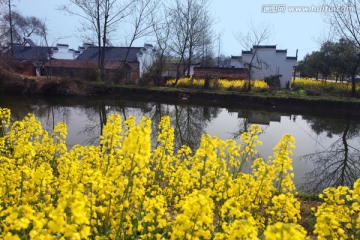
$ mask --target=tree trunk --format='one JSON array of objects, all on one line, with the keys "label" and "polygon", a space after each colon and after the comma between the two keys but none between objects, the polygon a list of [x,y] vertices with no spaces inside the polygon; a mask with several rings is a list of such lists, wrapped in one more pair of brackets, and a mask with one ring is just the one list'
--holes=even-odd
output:
[{"label": "tree trunk", "polygon": [[352,71],[351,77],[352,83],[351,93],[351,97],[355,97],[356,91],[356,80],[355,76],[357,73],[358,69],[360,65],[360,54],[359,52],[358,57],[356,63],[353,68]]},{"label": "tree trunk", "polygon": [[340,177],[340,185],[343,186],[347,186],[348,184],[346,181],[346,171],[345,171],[347,167],[349,158],[349,152],[347,140],[347,135],[349,131],[350,127],[350,121],[349,118],[345,127],[345,129],[342,136],[342,140],[344,147],[344,165],[342,169],[342,171]]},{"label": "tree trunk", "polygon": [[96,19],[97,31],[98,51],[98,67],[100,71],[100,80],[103,81],[102,72],[103,72],[102,56],[101,38],[101,31],[100,14],[100,4],[99,0],[97,0],[97,15]]},{"label": "tree trunk", "polygon": [[11,52],[11,56],[14,56],[13,43],[13,32],[12,17],[11,2],[11,0],[8,0],[9,16],[10,33],[10,38]]},{"label": "tree trunk", "polygon": [[189,54],[188,61],[187,60],[187,65],[186,69],[184,69],[185,72],[187,68],[187,77],[190,77],[190,70],[192,63],[192,56],[193,52],[192,39],[190,38]]},{"label": "tree trunk", "polygon": [[248,80],[247,85],[245,89],[247,89],[249,92],[251,89],[251,80],[252,74],[251,76],[252,66],[249,66],[248,73]]},{"label": "tree trunk", "polygon": [[175,81],[172,86],[173,87],[175,87],[178,82],[178,81],[180,77],[180,67],[182,63],[183,65],[184,59],[184,51],[181,56],[180,62],[178,63],[177,68],[176,77]]}]

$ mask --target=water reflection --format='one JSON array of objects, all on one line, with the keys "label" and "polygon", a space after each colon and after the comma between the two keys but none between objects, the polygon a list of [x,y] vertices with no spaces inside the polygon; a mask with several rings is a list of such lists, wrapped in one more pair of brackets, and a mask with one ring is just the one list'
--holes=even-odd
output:
[{"label": "water reflection", "polygon": [[205,107],[195,106],[174,106],[173,110],[170,114],[175,130],[175,147],[178,148],[183,145],[187,145],[193,149],[195,149],[199,146],[201,135],[206,133],[204,130],[214,117],[215,119],[219,112],[218,108]]},{"label": "water reflection", "polygon": [[116,113],[121,115],[124,120],[133,116],[139,121],[142,116],[148,116],[152,121],[152,141],[156,144],[156,137],[157,127],[162,116],[169,115],[175,130],[175,149],[183,145],[187,145],[194,149],[198,147],[202,133],[208,133],[226,139],[231,138],[236,139],[253,124],[259,124],[264,132],[260,137],[264,144],[259,149],[261,156],[265,158],[273,153],[272,149],[284,134],[289,133],[296,138],[296,148],[294,152],[294,162],[295,182],[302,191],[313,192],[321,191],[324,187],[342,185],[352,185],[355,179],[360,178],[360,120],[352,120],[345,116],[341,119],[328,119],[317,116],[307,116],[294,113],[288,113],[258,109],[256,111],[237,107],[225,108],[187,104],[170,104],[155,102],[145,102],[114,99],[88,98],[68,98],[48,99],[24,98],[7,96],[0,98],[0,106],[11,108],[13,121],[21,119],[29,112],[33,112],[42,123],[45,129],[52,130],[58,122],[65,122],[68,126],[68,133],[67,143],[70,148],[76,144],[97,144],[104,125],[111,114]]},{"label": "water reflection", "polygon": [[238,122],[238,126],[236,131],[232,134],[234,139],[235,139],[239,138],[242,133],[248,131],[251,125],[255,124],[263,126],[263,130],[270,125],[271,122],[276,122],[280,123],[282,117],[287,116],[291,118],[291,115],[285,114],[286,113],[263,111],[255,110],[233,109],[231,108],[227,111],[237,113],[239,121]]},{"label": "water reflection", "polygon": [[[178,148],[183,145],[186,145],[192,148],[197,148],[200,141],[201,135],[205,133],[204,129],[217,115],[220,110],[220,108],[195,106],[162,104],[153,102],[149,103],[141,102],[137,103],[128,101],[120,101],[115,104],[110,105],[104,101],[97,101],[95,105],[91,106],[87,106],[82,109],[83,115],[87,117],[83,125],[79,131],[79,134],[86,136],[86,141],[82,144],[98,144],[99,136],[102,132],[103,127],[106,122],[109,115],[116,113],[120,115],[125,120],[131,116],[135,116],[138,121],[143,116],[149,117],[152,121],[152,129],[153,133],[158,132],[157,128],[162,116],[169,115],[171,118],[172,124],[175,130],[175,148]],[[153,143],[156,143],[157,134],[153,134],[152,137]]]},{"label": "water reflection", "polygon": [[355,181],[360,177],[360,148],[359,137],[360,124],[349,119],[342,121],[330,121],[326,119],[308,118],[308,121],[312,129],[319,135],[324,132],[328,137],[334,139],[333,143],[328,147],[322,149],[310,154],[305,155],[300,158],[315,162],[315,168],[311,171],[305,174],[307,180],[305,185],[304,190],[310,192],[319,192],[326,187],[335,186],[352,186]]}]

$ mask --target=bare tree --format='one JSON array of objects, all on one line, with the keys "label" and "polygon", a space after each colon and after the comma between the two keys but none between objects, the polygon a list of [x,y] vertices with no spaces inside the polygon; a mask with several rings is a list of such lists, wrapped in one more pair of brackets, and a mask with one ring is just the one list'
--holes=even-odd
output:
[{"label": "bare tree", "polygon": [[150,77],[153,81],[153,83],[156,87],[162,79],[162,75],[167,65],[167,60],[168,60],[167,56],[169,49],[169,45],[171,26],[167,10],[169,9],[163,3],[156,11],[152,12],[151,18],[152,30],[156,40],[157,49],[155,53],[155,60],[151,67],[150,72]]},{"label": "bare tree", "polygon": [[333,10],[327,13],[326,16],[331,27],[334,31],[339,37],[347,40],[350,42],[354,43],[354,45],[357,49],[357,59],[353,65],[351,73],[352,85],[351,96],[355,96],[356,88],[355,80],[355,76],[359,69],[360,65],[360,5],[359,7],[360,1],[358,0],[324,0],[324,4],[330,9]]},{"label": "bare tree", "polygon": [[5,29],[5,36],[4,34],[5,39],[10,40],[10,42],[11,46],[15,40],[18,43],[22,42],[24,37],[29,37],[33,35],[41,36],[42,26],[42,21],[36,17],[32,16],[28,17],[24,16],[16,11],[12,11],[11,14],[8,13],[4,15]]},{"label": "bare tree", "polygon": [[180,77],[180,68],[183,63],[184,65],[185,53],[188,45],[189,33],[189,18],[191,6],[190,5],[184,6],[180,0],[177,0],[175,7],[171,8],[169,13],[170,19],[170,23],[172,27],[171,30],[171,43],[170,47],[172,52],[175,53],[176,57],[178,58],[177,62],[176,71],[176,80],[174,86],[176,85],[178,80]]},{"label": "bare tree", "polygon": [[244,49],[250,49],[249,54],[251,54],[250,60],[246,61],[242,60],[243,66],[247,69],[248,81],[247,86],[247,90],[251,90],[251,80],[253,76],[253,73],[267,67],[267,64],[259,57],[258,52],[259,46],[269,39],[271,29],[269,25],[264,25],[261,27],[255,27],[252,22],[246,35],[240,33],[236,34],[236,39],[241,45]]},{"label": "bare tree", "polygon": [[130,42],[128,45],[128,49],[125,56],[125,61],[127,61],[128,53],[129,55],[130,48],[133,44],[135,40],[149,35],[153,33],[153,24],[156,24],[156,22],[151,22],[157,20],[153,18],[155,11],[162,2],[158,0],[138,0],[134,6],[131,12],[129,23],[132,29],[132,33],[130,38]]},{"label": "bare tree", "polygon": [[52,49],[57,41],[61,39],[62,38],[58,38],[56,39],[51,43],[49,45],[48,35],[49,37],[48,30],[45,19],[43,20],[39,26],[39,35],[44,42],[47,49],[48,60],[49,66],[49,72],[46,72],[46,74],[47,78],[51,79],[52,75],[52,59],[51,55],[53,54]]},{"label": "bare tree", "polygon": [[186,70],[189,75],[191,65],[194,61],[195,58],[200,59],[203,47],[206,44],[207,45],[211,44],[212,38],[211,28],[212,26],[212,19],[208,10],[208,0],[185,0],[187,1],[176,0],[175,5],[170,8],[169,14],[171,26],[172,26],[170,36],[171,34],[170,48],[177,58],[177,71],[175,85],[180,77],[180,67],[183,66],[182,76],[186,74]]},{"label": "bare tree", "polygon": [[202,1],[197,4],[193,4],[191,11],[195,14],[190,16],[189,40],[187,62],[187,67],[183,70],[187,72],[187,76],[190,77],[190,67],[194,62],[204,58],[206,55],[206,53],[210,51],[213,37],[212,30],[213,21],[211,17],[207,7],[208,3],[207,1]]},{"label": "bare tree", "polygon": [[72,15],[79,16],[82,20],[81,24],[82,26],[82,31],[89,32],[96,35],[98,50],[99,51],[98,64],[100,70],[102,82],[105,80],[105,57],[106,53],[105,48],[108,44],[110,35],[116,30],[116,28],[121,21],[130,14],[134,3],[137,1],[135,0],[122,1],[114,0],[69,0],[70,5],[65,4],[60,6],[59,9],[64,11]]},{"label": "bare tree", "polygon": [[10,39],[11,53],[12,57],[14,55],[13,46],[13,28],[12,17],[11,0],[8,0],[8,5],[9,13],[8,11],[9,19],[9,27]]}]

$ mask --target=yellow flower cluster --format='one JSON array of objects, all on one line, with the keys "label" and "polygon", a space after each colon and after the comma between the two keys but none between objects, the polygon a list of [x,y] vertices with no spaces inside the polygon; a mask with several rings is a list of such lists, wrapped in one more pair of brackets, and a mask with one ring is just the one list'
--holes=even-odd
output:
[{"label": "yellow flower cluster", "polygon": [[315,225],[315,229],[314,233],[318,234],[318,239],[360,239],[360,178],[354,184],[354,189],[349,189],[348,187],[328,188],[324,190],[324,194],[320,194],[320,197],[324,199],[324,203],[317,209],[316,216],[317,220]]},{"label": "yellow flower cluster", "polygon": [[[345,82],[324,81],[320,80],[316,80],[308,78],[299,78],[297,79],[296,80],[292,82],[293,88],[300,89],[310,89],[308,88],[321,90],[322,89],[331,89],[339,91],[350,91],[351,89],[351,83]],[[360,89],[360,84],[356,84],[356,90],[359,91]]]},{"label": "yellow flower cluster", "polygon": [[[222,79],[218,80],[214,80],[210,81],[210,88],[220,89],[227,90],[239,90],[243,89],[246,85],[247,84],[247,80],[231,80]],[[200,88],[204,86],[205,79],[184,78],[180,78],[178,81],[176,86],[179,87],[192,88],[190,87],[196,88]],[[252,88],[255,89],[268,89],[269,87],[267,83],[262,80],[251,80]],[[166,84],[166,86],[171,86],[174,84],[176,80],[169,80]]]},{"label": "yellow flower cluster", "polygon": [[10,116],[11,114],[9,109],[4,108],[0,108],[0,137],[4,135],[4,130],[9,127],[10,121]]},{"label": "yellow flower cluster", "polygon": [[[252,126],[249,132],[242,134],[239,144],[232,140],[223,140],[207,135],[202,136],[199,148],[193,151],[187,145],[174,152],[174,132],[168,116],[163,117],[159,125],[156,145],[151,148],[151,121],[143,117],[138,123],[131,117],[124,121],[117,115],[109,116],[98,146],[75,146],[69,151],[66,147],[66,124],[58,124],[51,134],[44,130],[39,122],[30,114],[22,120],[9,124],[9,110],[0,108],[4,136],[0,136],[0,239],[7,239],[277,239],[305,239],[306,231],[297,223],[300,218],[300,204],[297,199],[293,179],[291,156],[295,140],[289,135],[285,135],[274,149],[274,156],[268,160],[259,158],[255,147],[260,144],[257,137],[261,130],[258,126]],[[351,190],[346,188],[330,189],[325,191],[324,203],[318,210],[315,230],[320,238],[359,238],[360,221],[359,217],[360,179]]]}]

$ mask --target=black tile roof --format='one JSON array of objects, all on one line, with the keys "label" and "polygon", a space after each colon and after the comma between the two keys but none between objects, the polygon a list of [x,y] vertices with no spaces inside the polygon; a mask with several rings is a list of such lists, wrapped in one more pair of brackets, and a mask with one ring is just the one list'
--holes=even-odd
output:
[{"label": "black tile roof", "polygon": [[92,46],[96,46],[92,43],[83,43],[84,48],[86,45],[87,47]]},{"label": "black tile roof", "polygon": [[287,50],[276,50],[276,53],[287,53]]},{"label": "black tile roof", "polygon": [[297,57],[288,57],[285,59],[290,60],[297,60]]},{"label": "black tile roof", "polygon": [[244,51],[243,49],[242,54],[252,54],[252,51]]},{"label": "black tile roof", "polygon": [[[124,61],[128,48],[126,47],[105,47],[105,61]],[[89,47],[84,51],[76,58],[79,60],[98,60],[99,52],[97,47]],[[137,54],[141,49],[141,47],[131,47],[129,51],[129,53],[127,59],[128,62],[133,62],[137,61]]]},{"label": "black tile roof", "polygon": [[67,44],[62,44],[58,43],[57,46],[60,47],[69,47],[69,45]]},{"label": "black tile roof", "polygon": [[50,51],[51,53],[51,47],[39,47],[41,46],[32,47],[20,45],[13,45],[14,54],[14,58],[16,59],[23,60],[47,60]]},{"label": "black tile roof", "polygon": [[25,42],[31,46],[31,47],[35,47],[37,45],[29,38],[24,38]]},{"label": "black tile roof", "polygon": [[254,45],[253,48],[256,49],[264,49],[268,48],[272,49],[276,49],[276,45]]}]

